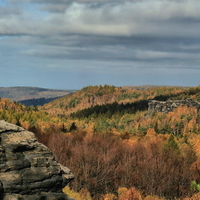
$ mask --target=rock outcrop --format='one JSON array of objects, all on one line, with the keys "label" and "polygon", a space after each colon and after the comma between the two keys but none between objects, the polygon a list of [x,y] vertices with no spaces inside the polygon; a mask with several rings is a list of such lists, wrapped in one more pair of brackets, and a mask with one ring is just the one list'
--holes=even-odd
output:
[{"label": "rock outcrop", "polygon": [[4,121],[0,121],[0,200],[73,200],[62,192],[62,188],[68,184],[74,177],[71,171],[66,167],[62,166],[58,163],[56,161],[53,155],[47,147],[37,141],[33,133],[25,130],[22,128]]},{"label": "rock outcrop", "polygon": [[180,107],[178,106],[182,106],[195,107],[197,110],[197,112],[200,112],[200,102],[198,102],[188,98],[189,99],[181,100],[175,100],[161,101],[153,100],[149,101],[148,106],[148,116],[150,116],[154,111],[166,113],[173,111],[174,109]]}]

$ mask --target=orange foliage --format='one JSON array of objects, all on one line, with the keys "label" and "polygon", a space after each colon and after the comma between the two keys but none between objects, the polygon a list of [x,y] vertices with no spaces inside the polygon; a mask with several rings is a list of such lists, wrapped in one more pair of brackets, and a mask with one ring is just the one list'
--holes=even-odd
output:
[{"label": "orange foliage", "polygon": [[[104,130],[100,132],[95,131],[95,121],[87,119],[81,120],[69,118],[67,114],[85,107],[97,104],[101,104],[115,101],[123,92],[123,88],[115,88],[114,87],[89,87],[84,90],[89,90],[89,94],[82,91],[55,101],[50,104],[44,106],[40,111],[22,106],[5,99],[0,99],[0,106],[1,116],[13,123],[18,123],[25,128],[35,133],[39,140],[50,148],[59,162],[71,168],[76,177],[75,181],[72,184],[73,189],[83,194],[82,188],[87,188],[95,200],[103,199],[106,200],[144,200],[165,200],[157,196],[164,196],[169,199],[182,198],[191,193],[189,184],[193,179],[200,183],[200,135],[198,135],[200,128],[198,116],[196,109],[184,106],[180,107],[169,113],[156,113],[153,116],[146,118],[146,111],[118,116],[118,121],[114,121],[115,117],[107,119],[100,119],[104,122],[108,122],[108,131]],[[169,91],[167,88],[163,89],[158,89],[142,91],[128,89],[131,94],[139,95],[138,99],[147,98],[152,98],[158,95],[167,95]],[[120,99],[121,103],[133,102],[137,99]],[[199,192],[190,198],[184,198],[194,200],[200,199]],[[77,129],[69,132],[71,124],[76,124]],[[181,90],[171,90],[171,94],[179,93]],[[106,91],[113,90],[112,96]],[[73,107],[74,100],[78,107]],[[100,94],[103,90],[106,94],[104,95]],[[118,129],[119,123],[122,128]],[[92,95],[96,93],[97,98]],[[69,107],[70,101],[72,107]],[[118,197],[115,195],[118,191]],[[145,196],[143,199],[141,193]],[[49,115],[43,111],[50,113]]]},{"label": "orange foliage", "polygon": [[113,194],[107,194],[103,196],[103,200],[117,200],[117,197]]},{"label": "orange foliage", "polygon": [[146,137],[147,136],[155,136],[156,134],[155,130],[153,128],[149,128],[147,131]]},{"label": "orange foliage", "polygon": [[200,200],[200,192],[193,195],[193,196],[189,198],[189,197],[184,198],[183,200]]},{"label": "orange foliage", "polygon": [[150,195],[146,196],[143,200],[165,200],[165,198],[163,198],[156,196],[151,196]]},{"label": "orange foliage", "polygon": [[[165,135],[161,137],[152,130],[145,136],[139,138],[135,136],[135,139],[131,138],[132,143],[127,140],[118,139],[113,135],[108,133],[103,135],[97,133],[91,134],[78,130],[71,133],[63,134],[44,134],[38,133],[37,135],[41,142],[45,143],[52,151],[55,155],[58,161],[72,169],[76,177],[76,178],[72,184],[74,190],[79,191],[83,187],[88,189],[95,200],[100,199],[99,195],[107,193],[114,194],[121,185],[123,185],[127,188],[120,188],[118,192],[120,200],[142,199],[141,193],[135,188],[141,188],[144,195],[148,194],[172,197],[177,196],[182,196],[190,189],[188,184],[194,177],[190,179],[193,169],[189,168],[196,158],[190,155],[194,153],[189,145],[185,144],[179,144],[180,148],[177,150],[173,143],[169,143],[169,136]],[[108,195],[103,198],[114,198],[114,195]]]},{"label": "orange foliage", "polygon": [[119,188],[118,191],[118,200],[142,200],[142,197],[139,191],[140,190],[135,189],[137,188],[132,187],[129,189],[122,187],[124,188]]}]

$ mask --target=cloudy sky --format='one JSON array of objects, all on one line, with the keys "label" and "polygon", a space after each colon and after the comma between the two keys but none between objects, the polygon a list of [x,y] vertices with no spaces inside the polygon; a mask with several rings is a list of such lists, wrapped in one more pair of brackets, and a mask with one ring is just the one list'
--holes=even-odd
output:
[{"label": "cloudy sky", "polygon": [[33,86],[49,88],[68,89],[78,89],[90,85],[102,85],[106,84],[118,86],[133,85],[168,85],[199,86],[200,80],[200,0],[194,0],[79,0],[75,1],[69,0],[0,0],[0,87],[17,86]]}]

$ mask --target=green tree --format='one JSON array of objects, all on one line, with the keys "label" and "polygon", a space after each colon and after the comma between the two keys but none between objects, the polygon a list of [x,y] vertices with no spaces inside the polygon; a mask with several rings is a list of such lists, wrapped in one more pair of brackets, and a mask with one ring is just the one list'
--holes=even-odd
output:
[{"label": "green tree", "polygon": [[69,130],[69,132],[77,130],[77,127],[75,122],[73,122],[70,127]]}]

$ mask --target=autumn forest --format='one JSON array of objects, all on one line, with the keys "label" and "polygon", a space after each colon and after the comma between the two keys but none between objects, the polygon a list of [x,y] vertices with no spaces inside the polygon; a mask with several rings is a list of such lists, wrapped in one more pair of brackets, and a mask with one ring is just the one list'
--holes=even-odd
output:
[{"label": "autumn forest", "polygon": [[200,112],[196,107],[181,106],[176,108],[170,112],[161,112],[155,111],[148,115],[148,104],[150,100],[166,101],[171,100],[183,100],[189,98],[196,102],[200,102],[200,86],[187,88],[188,87],[171,87],[167,86],[153,87],[149,86],[143,87],[118,87],[107,85],[102,86],[89,86],[70,94],[52,101],[42,106],[28,106],[3,98],[0,99],[0,119],[23,127],[33,132],[41,143],[45,144],[53,153],[57,161],[71,169],[76,178],[69,186],[62,190],[77,200],[196,200],[200,199]]}]

